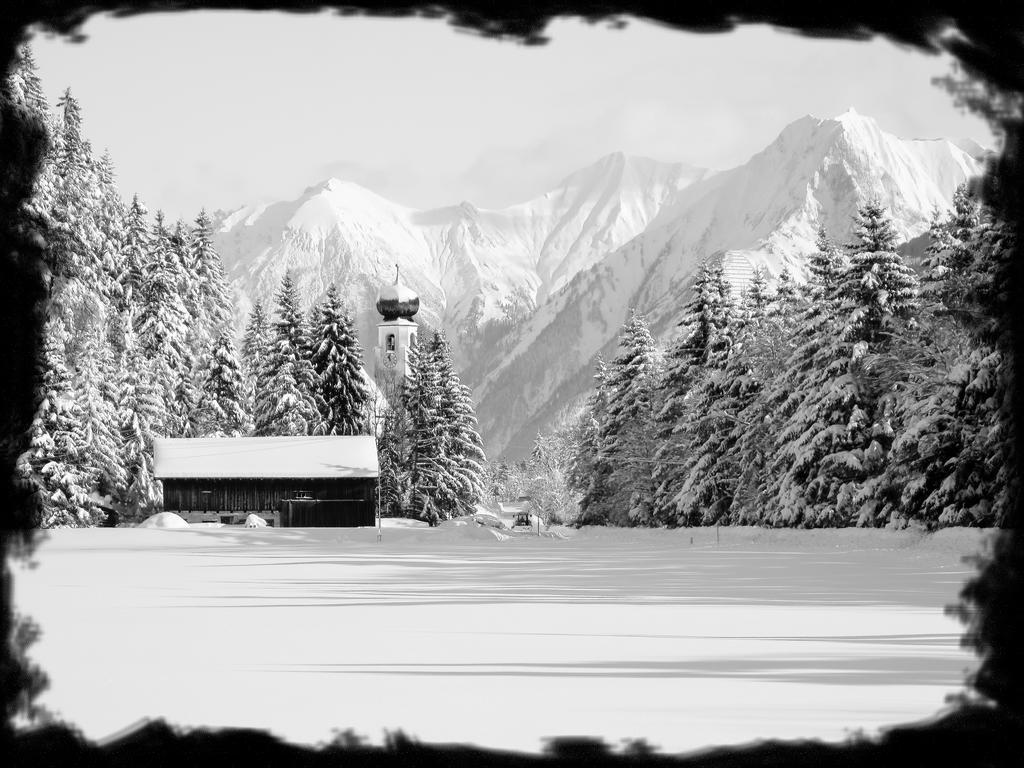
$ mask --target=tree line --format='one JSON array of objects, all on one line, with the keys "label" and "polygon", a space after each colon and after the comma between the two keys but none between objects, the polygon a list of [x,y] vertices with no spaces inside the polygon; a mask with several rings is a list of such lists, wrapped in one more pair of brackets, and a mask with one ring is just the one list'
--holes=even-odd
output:
[{"label": "tree line", "polygon": [[563,476],[576,504],[576,523],[657,526],[748,524],[776,526],[998,525],[1009,509],[1018,483],[1013,468],[1012,352],[1006,323],[1012,231],[963,187],[955,191],[952,213],[934,216],[922,265],[915,272],[897,252],[897,238],[889,215],[877,201],[866,202],[857,212],[854,242],[840,246],[820,229],[806,284],[798,284],[785,269],[771,290],[765,272],[756,270],[748,288],[737,297],[718,265],[703,264],[673,340],[663,350],[654,340],[643,316],[634,312],[623,327],[614,359],[597,362],[594,388],[579,415],[553,434],[539,437],[532,457],[521,466],[529,485],[549,490],[551,476]]}]

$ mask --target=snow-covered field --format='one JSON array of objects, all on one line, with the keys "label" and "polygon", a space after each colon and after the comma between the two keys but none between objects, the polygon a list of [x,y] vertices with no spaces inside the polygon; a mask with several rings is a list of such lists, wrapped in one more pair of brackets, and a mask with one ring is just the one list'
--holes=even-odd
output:
[{"label": "snow-covered field", "polygon": [[599,735],[611,743],[639,736],[670,752],[769,737],[842,739],[849,731],[926,718],[940,710],[976,661],[958,646],[961,627],[942,613],[972,570],[960,557],[978,551],[984,532],[951,529],[934,535],[885,531],[768,531],[746,528],[703,529],[666,531],[586,529],[547,535],[507,534],[470,524],[430,529],[407,523],[384,528],[380,544],[374,529],[294,529],[211,527],[59,530],[49,533],[36,552],[37,568],[16,570],[15,604],[40,622],[45,634],[31,652],[53,679],[41,702],[99,740],[144,717],[162,717],[179,725],[257,726],[294,742],[315,744],[348,727],[379,743],[385,729],[399,729],[428,742],[470,742],[495,747],[539,752],[544,736]]}]

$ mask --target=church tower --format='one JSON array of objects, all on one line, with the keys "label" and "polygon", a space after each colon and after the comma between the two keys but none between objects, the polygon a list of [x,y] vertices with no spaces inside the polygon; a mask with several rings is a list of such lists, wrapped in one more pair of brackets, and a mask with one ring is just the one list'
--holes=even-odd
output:
[{"label": "church tower", "polygon": [[376,302],[376,307],[383,319],[377,324],[378,336],[375,352],[375,377],[380,383],[390,378],[397,383],[402,381],[407,374],[407,358],[409,348],[415,343],[417,326],[411,319],[419,310],[419,298],[413,291],[399,282],[399,271],[396,265],[396,275],[394,284],[382,287]]}]

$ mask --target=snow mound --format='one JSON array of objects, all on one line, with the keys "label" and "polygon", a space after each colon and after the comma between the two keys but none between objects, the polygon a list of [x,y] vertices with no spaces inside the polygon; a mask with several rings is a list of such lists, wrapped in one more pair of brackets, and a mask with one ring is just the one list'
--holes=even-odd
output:
[{"label": "snow mound", "polygon": [[182,517],[172,512],[162,512],[150,516],[146,520],[139,524],[139,528],[185,528],[189,527],[189,523]]},{"label": "snow mound", "polygon": [[479,525],[503,530],[507,527],[504,521],[497,515],[484,509],[475,513],[471,518]]},{"label": "snow mound", "polygon": [[386,517],[381,519],[380,524],[382,528],[415,528],[422,529],[430,527],[426,521],[410,518],[392,518]]},{"label": "snow mound", "polygon": [[245,528],[258,528],[267,527],[267,522],[261,517],[255,514],[249,514],[246,519],[245,524]]},{"label": "snow mound", "polygon": [[445,541],[491,541],[495,540],[502,541],[506,540],[510,537],[487,525],[477,524],[473,518],[460,518],[441,522],[437,528],[443,533]]}]

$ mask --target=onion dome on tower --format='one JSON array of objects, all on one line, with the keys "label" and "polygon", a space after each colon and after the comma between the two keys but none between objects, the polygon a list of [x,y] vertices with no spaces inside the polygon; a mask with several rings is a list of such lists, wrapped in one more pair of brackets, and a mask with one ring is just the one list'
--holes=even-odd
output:
[{"label": "onion dome on tower", "polygon": [[419,298],[416,293],[399,282],[399,271],[396,265],[396,275],[394,284],[383,286],[378,295],[376,302],[376,308],[386,322],[401,318],[409,320],[418,312],[420,303]]}]

